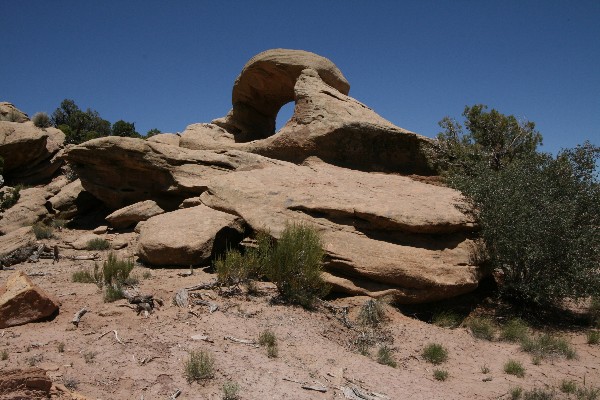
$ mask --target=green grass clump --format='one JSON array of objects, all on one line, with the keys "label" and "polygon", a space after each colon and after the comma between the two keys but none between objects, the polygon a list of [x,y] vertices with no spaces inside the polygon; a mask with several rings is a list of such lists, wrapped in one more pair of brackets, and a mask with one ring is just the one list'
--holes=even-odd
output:
[{"label": "green grass clump", "polygon": [[520,342],[527,339],[529,336],[529,329],[526,323],[522,320],[517,318],[509,320],[505,325],[501,327],[500,338],[505,341],[512,342]]},{"label": "green grass clump", "polygon": [[114,284],[110,284],[112,285],[107,285],[104,290],[104,294],[103,299],[105,303],[110,303],[124,298],[123,289],[120,285]]},{"label": "green grass clump", "polygon": [[434,378],[439,381],[446,381],[449,376],[449,375],[448,371],[444,370],[436,369],[433,373]]},{"label": "green grass clump", "polygon": [[575,381],[571,380],[562,380],[560,388],[561,392],[570,394],[575,393],[577,389],[577,385]]},{"label": "green grass clump", "polygon": [[223,384],[222,388],[223,392],[223,400],[237,400],[240,398],[239,395],[239,386],[236,382],[228,381]]},{"label": "green grass clump", "polygon": [[462,322],[463,318],[458,314],[452,311],[442,311],[434,314],[432,318],[432,323],[437,326],[445,328],[449,328],[453,329],[459,326]]},{"label": "green grass clump", "polygon": [[6,361],[9,357],[9,354],[7,350],[3,350],[0,354],[0,359],[4,361],[5,359]]},{"label": "green grass clump", "polygon": [[445,362],[448,358],[448,352],[442,345],[434,343],[430,343],[424,348],[422,352],[422,357],[427,361],[431,363],[436,365]]},{"label": "green grass clump", "polygon": [[600,331],[591,330],[587,332],[587,343],[591,345],[595,345],[600,343]]},{"label": "green grass clump", "polygon": [[471,330],[472,334],[477,338],[492,341],[495,336],[496,327],[491,319],[484,317],[473,317],[468,319],[466,323],[467,327]]},{"label": "green grass clump", "polygon": [[359,312],[358,320],[361,324],[366,326],[375,327],[379,326],[385,317],[385,311],[384,306],[380,300],[374,299],[368,299],[362,306]]},{"label": "green grass clump", "polygon": [[89,240],[86,245],[86,250],[106,250],[110,248],[110,242],[104,239],[100,238],[95,238],[90,240]]},{"label": "green grass clump", "polygon": [[124,260],[119,260],[115,254],[116,253],[110,252],[108,255],[107,260],[103,262],[102,272],[103,280],[106,285],[110,284],[117,283],[121,284],[126,283],[134,266],[134,264],[131,258]]},{"label": "green grass clump", "polygon": [[39,223],[36,223],[32,226],[35,237],[39,240],[44,239],[48,239],[53,237],[53,228],[41,222],[37,222]]},{"label": "green grass clump", "polygon": [[521,363],[515,360],[510,360],[505,363],[504,368],[505,373],[512,375],[514,375],[521,378],[524,377],[525,373],[525,369]]},{"label": "green grass clump", "polygon": [[522,387],[513,387],[515,388],[511,388],[510,393],[511,396],[511,400],[516,400],[521,399],[523,392],[523,391]]},{"label": "green grass clump", "polygon": [[553,390],[551,391],[539,388],[534,388],[533,390],[525,392],[523,395],[523,400],[551,400],[556,398],[555,391]]},{"label": "green grass clump", "polygon": [[84,359],[86,363],[93,363],[95,359],[97,353],[89,351],[84,353],[83,352]]},{"label": "green grass clump", "polygon": [[199,382],[203,380],[209,379],[214,377],[214,359],[212,355],[205,351],[190,351],[189,356],[184,365],[184,375],[188,383],[190,383],[194,381]]},{"label": "green grass clump", "polygon": [[377,356],[377,362],[380,364],[389,366],[393,368],[397,368],[397,364],[392,355],[392,350],[388,347],[384,345],[379,348]]},{"label": "green grass clump", "polygon": [[530,353],[535,357],[542,359],[557,356],[562,356],[568,359],[572,359],[576,357],[576,353],[572,346],[563,338],[554,336],[547,333],[544,333],[536,337],[527,338],[521,342],[521,347],[523,351]]},{"label": "green grass clump", "polygon": [[98,279],[93,273],[88,270],[80,270],[72,273],[72,282],[79,283],[98,283]]},{"label": "green grass clump", "polygon": [[267,348],[267,354],[269,358],[276,358],[278,355],[278,348],[277,339],[275,333],[270,330],[266,330],[261,332],[259,336],[259,340],[258,341],[260,345]]},{"label": "green grass clump", "polygon": [[238,285],[248,279],[249,271],[247,268],[248,263],[246,259],[238,249],[228,249],[223,257],[218,257],[214,264],[217,274],[217,278],[220,285],[227,286]]}]

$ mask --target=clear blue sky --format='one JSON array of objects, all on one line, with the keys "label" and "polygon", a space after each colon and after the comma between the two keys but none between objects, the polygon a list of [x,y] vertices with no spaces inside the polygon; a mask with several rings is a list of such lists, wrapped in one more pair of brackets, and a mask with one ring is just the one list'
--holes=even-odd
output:
[{"label": "clear blue sky", "polygon": [[82,109],[93,108],[111,122],[121,119],[134,123],[141,134],[154,127],[166,132],[183,131],[188,124],[208,121],[226,114],[230,108],[232,84],[247,60],[263,50],[279,47],[311,51],[329,58],[341,69],[352,86],[349,94],[401,127],[429,136],[438,134],[437,122],[446,115],[459,117],[465,105],[484,103],[504,113],[535,121],[544,138],[544,150],[552,152],[590,140],[600,145],[600,1],[507,1],[382,1],[335,0],[317,1],[28,1],[3,1],[0,10],[0,101],[10,101],[31,116],[38,111],[52,112],[64,98],[73,99]]}]

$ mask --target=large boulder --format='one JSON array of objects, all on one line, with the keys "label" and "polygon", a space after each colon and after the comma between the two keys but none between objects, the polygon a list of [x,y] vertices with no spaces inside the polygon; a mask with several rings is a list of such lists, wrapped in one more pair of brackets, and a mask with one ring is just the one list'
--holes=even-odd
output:
[{"label": "large boulder", "polygon": [[26,274],[20,270],[10,276],[4,287],[0,288],[0,329],[37,321],[41,319],[49,317],[58,311],[59,307],[59,302],[32,282]]},{"label": "large boulder", "polygon": [[164,210],[158,206],[156,202],[152,200],[148,200],[136,203],[118,210],[112,213],[106,217],[106,221],[114,228],[119,229],[123,229],[131,227],[141,221],[145,221],[154,216],[164,213]]},{"label": "large boulder", "polygon": [[0,121],[0,155],[4,160],[4,176],[8,182],[16,182],[30,184],[35,184],[49,180],[61,166],[62,161],[55,157],[64,144],[65,136],[62,131],[51,127],[42,129],[37,127],[30,121],[23,123]]},{"label": "large boulder", "polygon": [[0,236],[0,270],[5,266],[9,266],[21,261],[20,260],[15,253],[20,249],[31,246],[35,244],[35,237],[31,228],[32,227],[24,227],[13,231],[3,236]]},{"label": "large boulder", "polygon": [[247,141],[262,138],[272,135],[275,131],[275,122],[278,111],[285,104],[294,100],[294,86],[303,69],[308,68],[315,70],[326,84],[345,94],[349,91],[350,86],[340,70],[331,61],[326,58],[310,52],[300,50],[272,49],[261,53],[253,57],[244,67],[235,82],[232,94],[232,103],[233,107],[226,117],[212,121],[216,124],[235,134],[240,141]]},{"label": "large boulder", "polygon": [[141,225],[137,254],[142,262],[158,266],[175,266],[202,265],[209,262],[226,248],[227,244],[236,243],[241,240],[244,229],[243,221],[238,217],[200,205],[196,207],[183,209],[152,217]]},{"label": "large boulder", "polygon": [[0,216],[0,235],[4,235],[19,228],[29,226],[41,220],[48,215],[48,211],[45,206],[46,200],[51,194],[43,187],[34,187],[20,190],[20,197],[16,204],[3,212]]},{"label": "large boulder", "polygon": [[6,102],[0,102],[0,121],[5,121],[22,123],[30,120],[27,114],[16,108],[12,103]]},{"label": "large boulder", "polygon": [[377,296],[391,295],[399,302],[410,303],[440,300],[468,292],[476,288],[482,275],[470,258],[472,242],[469,238],[474,225],[472,219],[458,210],[456,204],[462,200],[460,194],[453,189],[417,182],[407,177],[349,170],[314,161],[302,166],[287,164],[249,172],[237,171],[208,182],[206,191],[200,198],[207,206],[241,216],[254,230],[266,229],[277,239],[288,222],[296,221],[313,225],[322,233],[326,255],[325,267],[329,281],[336,289],[350,293]]},{"label": "large boulder", "polygon": [[225,151],[206,151],[185,149],[167,144],[132,138],[114,137],[105,137],[88,141],[68,149],[64,156],[79,176],[84,189],[113,209],[118,209],[137,202],[152,199],[165,209],[175,209],[185,198],[197,196],[205,190],[207,178],[221,176],[238,169],[253,169],[275,164],[277,161],[253,154],[233,150]]},{"label": "large boulder", "polygon": [[50,393],[52,385],[52,381],[47,375],[46,371],[40,368],[35,367],[26,369],[15,369],[5,370],[0,372],[0,398],[6,400],[18,400],[27,399],[31,400],[46,399],[50,398]]}]

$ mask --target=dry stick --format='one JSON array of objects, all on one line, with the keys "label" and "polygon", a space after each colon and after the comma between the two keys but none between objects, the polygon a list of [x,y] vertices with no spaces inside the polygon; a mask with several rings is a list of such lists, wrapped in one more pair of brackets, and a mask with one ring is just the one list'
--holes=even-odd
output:
[{"label": "dry stick", "polygon": [[325,393],[327,392],[327,388],[323,386],[309,385],[303,385],[300,387],[306,390],[318,391],[319,392]]},{"label": "dry stick", "polygon": [[175,399],[180,395],[182,391],[181,389],[177,389],[170,397],[170,399]]},{"label": "dry stick", "polygon": [[203,283],[193,286],[184,288],[187,290],[190,291],[196,290],[211,289],[218,287],[218,281],[216,280],[211,281],[213,282]]},{"label": "dry stick", "polygon": [[93,254],[86,255],[70,256],[65,257],[72,260],[95,260],[99,258],[99,254],[97,253],[93,253]]},{"label": "dry stick", "polygon": [[232,341],[238,343],[250,345],[254,347],[261,347],[257,345],[255,341],[243,339],[239,339],[231,336],[225,336],[224,339]]},{"label": "dry stick", "polygon": [[120,339],[116,330],[111,330],[113,331],[108,331],[104,333],[98,337],[98,340],[105,336],[106,335],[111,332],[114,332],[115,337],[117,341],[121,344],[124,344]]},{"label": "dry stick", "polygon": [[75,314],[71,322],[76,326],[74,327],[78,327],[78,325],[82,317],[86,314],[88,310],[84,307]]},{"label": "dry stick", "polygon": [[211,314],[219,309],[219,305],[215,303],[213,303],[209,301],[197,299],[193,301],[194,304],[199,305],[204,305],[209,307],[209,311]]}]

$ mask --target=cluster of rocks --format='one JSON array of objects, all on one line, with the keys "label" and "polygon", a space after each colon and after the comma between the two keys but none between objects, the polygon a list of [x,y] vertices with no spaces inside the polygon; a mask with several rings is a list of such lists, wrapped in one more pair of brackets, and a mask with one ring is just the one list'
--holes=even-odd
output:
[{"label": "cluster of rocks", "polygon": [[[207,123],[189,125],[182,134],[160,134],[147,139],[112,137],[99,138],[62,150],[61,132],[49,127],[44,132],[28,122],[0,122],[0,156],[4,157],[7,180],[48,179],[65,160],[80,178],[72,183],[61,177],[46,186],[24,190],[20,201],[1,216],[0,231],[7,240],[19,228],[51,215],[69,218],[87,211],[96,201],[113,211],[105,220],[114,229],[133,229],[139,233],[137,255],[143,263],[159,266],[206,265],[229,244],[237,243],[252,232],[266,230],[277,240],[288,222],[311,224],[321,233],[325,250],[324,275],[336,291],[377,297],[387,295],[402,303],[426,302],[452,297],[475,289],[483,275],[471,259],[473,220],[456,207],[462,196],[452,189],[418,181],[409,175],[433,176],[425,151],[430,139],[398,127],[348,95],[350,86],[339,69],[328,59],[306,51],[275,49],[256,55],[244,67],[233,88],[232,109],[226,116]],[[280,107],[293,100],[296,104],[292,118],[276,133],[275,122]],[[35,136],[26,149],[18,147],[28,136]],[[8,251],[2,243],[0,253]]]}]

